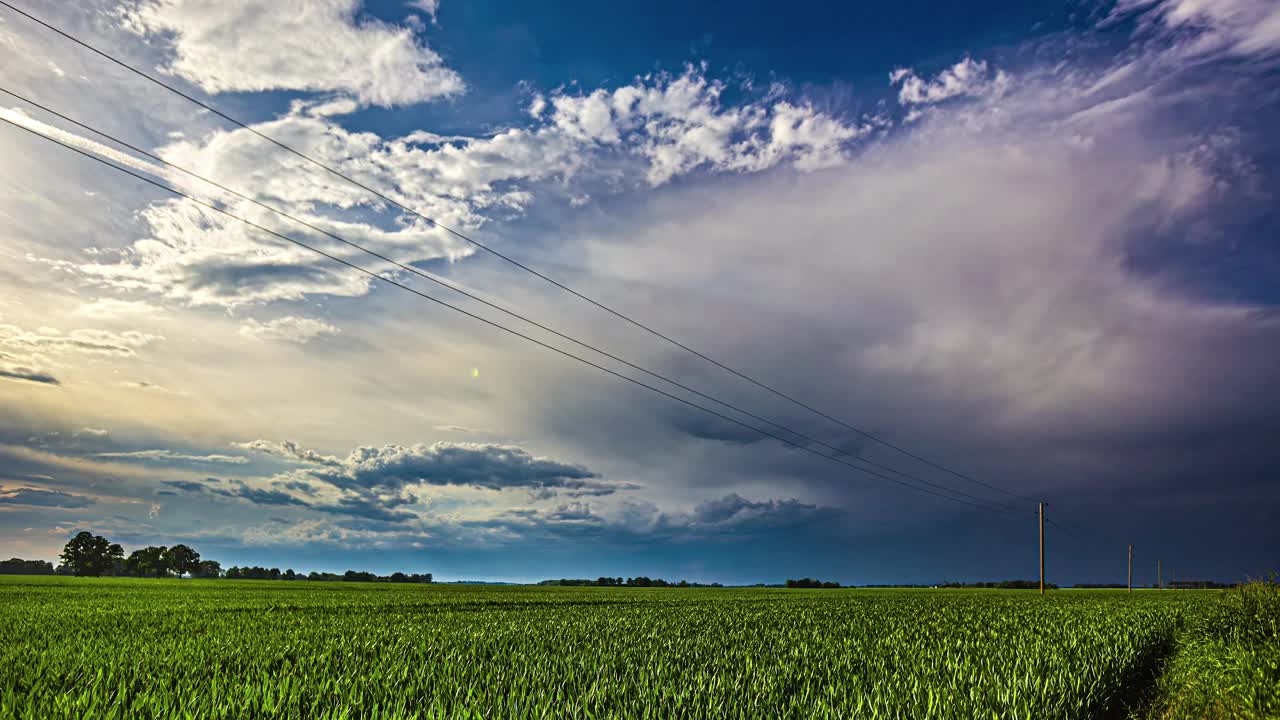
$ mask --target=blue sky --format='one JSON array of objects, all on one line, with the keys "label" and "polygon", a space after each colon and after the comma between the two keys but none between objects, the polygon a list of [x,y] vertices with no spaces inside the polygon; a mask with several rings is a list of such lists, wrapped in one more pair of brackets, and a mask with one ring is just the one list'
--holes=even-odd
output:
[{"label": "blue sky", "polygon": [[[214,3],[203,0],[96,0],[73,7],[35,1],[21,7],[417,209],[848,423],[1020,497],[1010,496],[894,452],[727,374],[396,209],[6,11],[0,12],[1,85],[334,233],[821,442],[1013,512],[984,512],[860,473],[607,377],[119,175],[8,124],[0,129],[0,508],[0,539],[16,556],[52,558],[70,533],[88,527],[128,546],[185,541],[219,561],[318,570],[430,571],[445,579],[622,575],[749,583],[809,574],[855,584],[1028,577],[1036,571],[1034,497],[1072,534],[1051,527],[1051,580],[1121,581],[1126,544],[1138,547],[1140,582],[1158,557],[1182,575],[1230,579],[1273,569],[1278,371],[1276,184],[1280,10],[1262,0],[934,4],[647,4],[633,12],[601,3],[415,2]],[[519,322],[128,152],[6,95],[0,117],[167,183],[499,322]],[[520,327],[543,341],[581,351],[535,328]]]}]

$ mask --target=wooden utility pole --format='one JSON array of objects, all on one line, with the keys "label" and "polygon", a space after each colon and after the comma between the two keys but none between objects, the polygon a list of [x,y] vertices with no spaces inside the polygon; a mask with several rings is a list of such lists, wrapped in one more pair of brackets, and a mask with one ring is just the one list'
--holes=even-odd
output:
[{"label": "wooden utility pole", "polygon": [[1128,592],[1132,593],[1132,575],[1133,553],[1133,547],[1131,543],[1128,547]]},{"label": "wooden utility pole", "polygon": [[1044,523],[1044,512],[1045,502],[1039,502],[1039,546],[1040,552],[1039,556],[1040,564],[1040,593],[1043,595],[1045,591],[1045,546]]},{"label": "wooden utility pole", "polygon": [[1157,562],[1157,589],[1163,589],[1162,577],[1161,562],[1159,559]]}]

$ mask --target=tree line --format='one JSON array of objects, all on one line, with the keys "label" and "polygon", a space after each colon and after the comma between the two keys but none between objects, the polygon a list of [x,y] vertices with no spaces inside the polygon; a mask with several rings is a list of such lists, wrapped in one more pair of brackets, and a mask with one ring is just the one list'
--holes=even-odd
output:
[{"label": "tree line", "polygon": [[232,566],[224,572],[219,561],[200,558],[199,552],[184,544],[169,546],[148,546],[134,551],[126,556],[123,547],[91,532],[81,531],[68,541],[59,557],[60,563],[56,568],[48,561],[15,558],[0,562],[0,574],[39,575],[70,575],[82,577],[114,576],[119,577],[176,577],[240,579],[343,581],[410,583],[432,583],[432,573],[412,573],[396,572],[388,576],[379,576],[369,572],[349,570],[342,574],[312,572],[308,574],[274,568]]},{"label": "tree line", "polygon": [[719,583],[691,583],[685,580],[672,582],[659,578],[651,578],[644,576],[623,579],[625,578],[600,577],[594,580],[588,579],[556,579],[540,581],[537,585],[548,586],[588,586],[611,587],[678,587],[682,588],[695,587],[724,587]]},{"label": "tree line", "polygon": [[221,568],[217,561],[202,560],[198,552],[184,544],[169,546],[149,546],[138,549],[126,556],[121,545],[87,531],[81,531],[68,541],[59,557],[62,564],[55,572],[83,577],[111,576],[164,577],[189,575],[193,577],[219,577]]},{"label": "tree line", "polygon": [[786,588],[813,589],[833,589],[840,588],[839,582],[825,582],[808,578],[798,579],[800,580],[790,579],[786,581]]},{"label": "tree line", "polygon": [[[1039,589],[1039,580],[1006,580],[1005,581],[964,583],[958,582],[944,582],[936,586],[942,588],[968,588],[991,589],[1010,589],[1033,590]],[[1051,583],[1046,583],[1044,588],[1058,590],[1058,585]]]},{"label": "tree line", "polygon": [[18,558],[0,561],[0,574],[19,575],[55,575],[55,569],[51,562],[38,560],[26,560]]},{"label": "tree line", "polygon": [[369,572],[349,570],[342,574],[322,572],[299,573],[290,568],[282,572],[279,568],[266,568],[258,566],[248,567],[231,566],[222,577],[226,579],[279,580],[288,581],[344,581],[367,582],[416,583],[433,583],[432,573],[412,574],[396,572],[388,576],[380,576]]}]

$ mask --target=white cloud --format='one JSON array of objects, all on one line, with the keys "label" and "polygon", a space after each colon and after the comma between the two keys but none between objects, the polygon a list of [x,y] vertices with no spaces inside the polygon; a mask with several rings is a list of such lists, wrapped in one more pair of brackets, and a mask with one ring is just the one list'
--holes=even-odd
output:
[{"label": "white cloud", "polygon": [[296,443],[287,440],[278,442],[261,439],[232,443],[233,446],[252,451],[303,462],[331,466],[340,466],[342,462],[332,456],[326,456],[313,450],[301,447]]},{"label": "white cloud", "polygon": [[1001,71],[991,74],[987,62],[966,57],[951,67],[942,71],[931,80],[922,79],[910,68],[899,68],[890,74],[890,85],[900,86],[898,98],[902,105],[932,104],[958,97],[973,97],[1002,92],[1007,88],[1009,77]]},{"label": "white cloud", "polygon": [[428,16],[433,23],[437,21],[437,15],[439,8],[439,4],[440,0],[410,0],[406,3],[408,7],[418,9]]},{"label": "white cloud", "polygon": [[[682,74],[649,76],[611,91],[601,89],[583,96],[556,95],[549,101],[555,110],[531,128],[512,128],[484,137],[441,136],[421,130],[396,139],[345,130],[309,103],[296,103],[289,115],[253,126],[376,188],[394,188],[400,201],[450,227],[472,232],[494,218],[522,214],[541,192],[560,194],[574,207],[585,203],[603,180],[616,192],[644,184],[656,186],[699,169],[722,172],[759,172],[787,162],[802,172],[843,163],[851,142],[873,131],[871,120],[856,127],[806,104],[784,100],[777,95],[733,107],[719,102],[724,86],[691,67]],[[152,203],[140,215],[150,235],[117,253],[92,249],[88,263],[56,262],[82,276],[82,280],[119,292],[148,293],[190,305],[235,307],[319,295],[359,297],[372,287],[368,277],[184,200]],[[285,151],[267,146],[245,129],[174,142],[159,151],[167,159],[406,264],[467,257],[474,249],[441,229],[410,215],[369,217],[388,210],[376,197],[335,179]],[[330,252],[379,270],[387,267],[244,201],[230,200],[232,212],[293,237],[317,240]],[[71,135],[75,145],[184,186],[192,181]],[[43,131],[57,132],[28,119],[23,121]]]},{"label": "white cloud", "polygon": [[387,106],[410,104],[462,92],[463,80],[445,65],[439,55],[423,44],[412,29],[358,17],[361,0],[246,0],[227,4],[213,0],[144,0],[125,12],[126,27],[138,33],[172,42],[173,58],[166,69],[212,93],[239,91],[293,90],[349,93],[363,103]]},{"label": "white cloud", "polygon": [[262,323],[254,319],[248,319],[240,328],[239,333],[243,337],[259,340],[272,340],[304,344],[320,336],[336,334],[341,332],[339,328],[319,320],[293,316],[285,316]]},{"label": "white cloud", "polygon": [[634,147],[649,162],[645,178],[655,187],[701,167],[719,171],[761,171],[789,160],[799,171],[839,165],[845,158],[848,142],[871,132],[871,124],[850,124],[812,107],[773,97],[728,107],[720,101],[726,85],[707,78],[701,70],[690,65],[682,75],[661,74],[645,76],[612,91],[601,89],[582,95],[555,94],[549,101],[537,94],[530,106],[530,115],[541,116],[548,101],[553,109],[551,121],[566,137],[586,145]]}]

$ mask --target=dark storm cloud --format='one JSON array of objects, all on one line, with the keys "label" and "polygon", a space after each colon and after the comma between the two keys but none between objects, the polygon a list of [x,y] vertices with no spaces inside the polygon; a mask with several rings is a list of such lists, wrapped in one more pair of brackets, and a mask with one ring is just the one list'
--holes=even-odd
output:
[{"label": "dark storm cloud", "polygon": [[[337,487],[352,491],[396,491],[408,485],[420,484],[469,486],[497,490],[508,488],[559,488],[584,494],[600,494],[633,487],[629,484],[610,483],[598,480],[598,475],[582,466],[534,456],[520,447],[491,444],[438,442],[431,445],[419,444],[408,446],[390,444],[380,447],[358,447],[342,460],[302,448],[290,441],[277,442],[254,440],[236,446],[272,454],[313,466],[305,471],[312,477]],[[302,484],[297,479],[286,482]]]},{"label": "dark storm cloud", "polygon": [[497,445],[436,443],[432,445],[361,447],[353,451],[344,462],[345,473],[340,474],[315,471],[316,476],[338,484],[368,488],[399,488],[406,484],[419,482],[438,485],[468,485],[496,490],[511,487],[531,487],[560,486],[568,482],[597,477],[594,473],[581,466],[535,457],[519,447]]},{"label": "dark storm cloud", "polygon": [[249,485],[241,480],[232,480],[224,487],[222,481],[216,478],[207,478],[205,482],[191,481],[161,481],[166,485],[191,493],[215,495],[225,497],[242,499],[256,505],[289,505],[309,507],[310,503],[281,491],[258,488]]},{"label": "dark storm cloud", "polygon": [[[671,408],[669,414],[671,426],[677,430],[699,439],[747,445],[768,439],[763,434],[700,411],[683,407]],[[763,430],[776,434],[780,432],[775,428],[744,418],[747,422],[761,425]],[[706,401],[699,403],[709,405],[718,412],[725,412],[722,408]]]},{"label": "dark storm cloud", "polygon": [[[223,481],[216,478],[207,478],[205,482],[189,481],[162,481],[165,485],[193,494],[209,495],[243,501],[258,506],[289,506],[309,509],[323,514],[366,519],[383,523],[383,527],[393,523],[401,523],[418,517],[415,513],[395,508],[416,502],[416,497],[408,493],[393,494],[377,493],[366,490],[353,491],[341,497],[333,504],[324,504],[305,500],[282,490],[258,488],[238,479]],[[299,488],[314,496],[314,488],[298,481],[274,481],[280,487]]]},{"label": "dark storm cloud", "polygon": [[290,505],[308,507],[311,505],[305,501],[283,492],[274,490],[269,490],[251,487],[243,483],[237,483],[234,490],[229,491],[235,496],[257,505]]},{"label": "dark storm cloud", "polygon": [[205,492],[209,490],[208,486],[204,483],[196,481],[172,480],[161,481],[166,485],[188,492]]},{"label": "dark storm cloud", "polygon": [[783,527],[818,519],[829,511],[812,504],[803,503],[795,499],[781,500],[751,501],[733,492],[723,498],[698,504],[689,517],[689,523],[694,526],[759,525],[774,527]]},{"label": "dark storm cloud", "polygon": [[186,284],[191,290],[209,294],[219,298],[230,299],[268,292],[283,285],[293,285],[321,287],[334,280],[334,273],[325,268],[305,265],[279,262],[238,262],[226,256],[219,256],[215,262],[194,265],[188,269]]},{"label": "dark storm cloud", "polygon": [[94,499],[66,492],[32,488],[22,488],[6,489],[0,486],[0,504],[66,508],[82,508],[94,504]]},{"label": "dark storm cloud", "polygon": [[736,494],[729,494],[719,499],[698,504],[690,512],[662,512],[657,506],[645,501],[625,501],[620,512],[600,513],[588,502],[573,501],[542,509],[512,509],[490,520],[463,522],[461,528],[500,529],[521,538],[539,537],[583,540],[592,539],[602,542],[624,544],[637,543],[735,542],[748,538],[765,537],[775,533],[780,537],[790,534],[825,534],[842,532],[842,514],[839,509],[801,502],[796,499],[753,501]]}]

